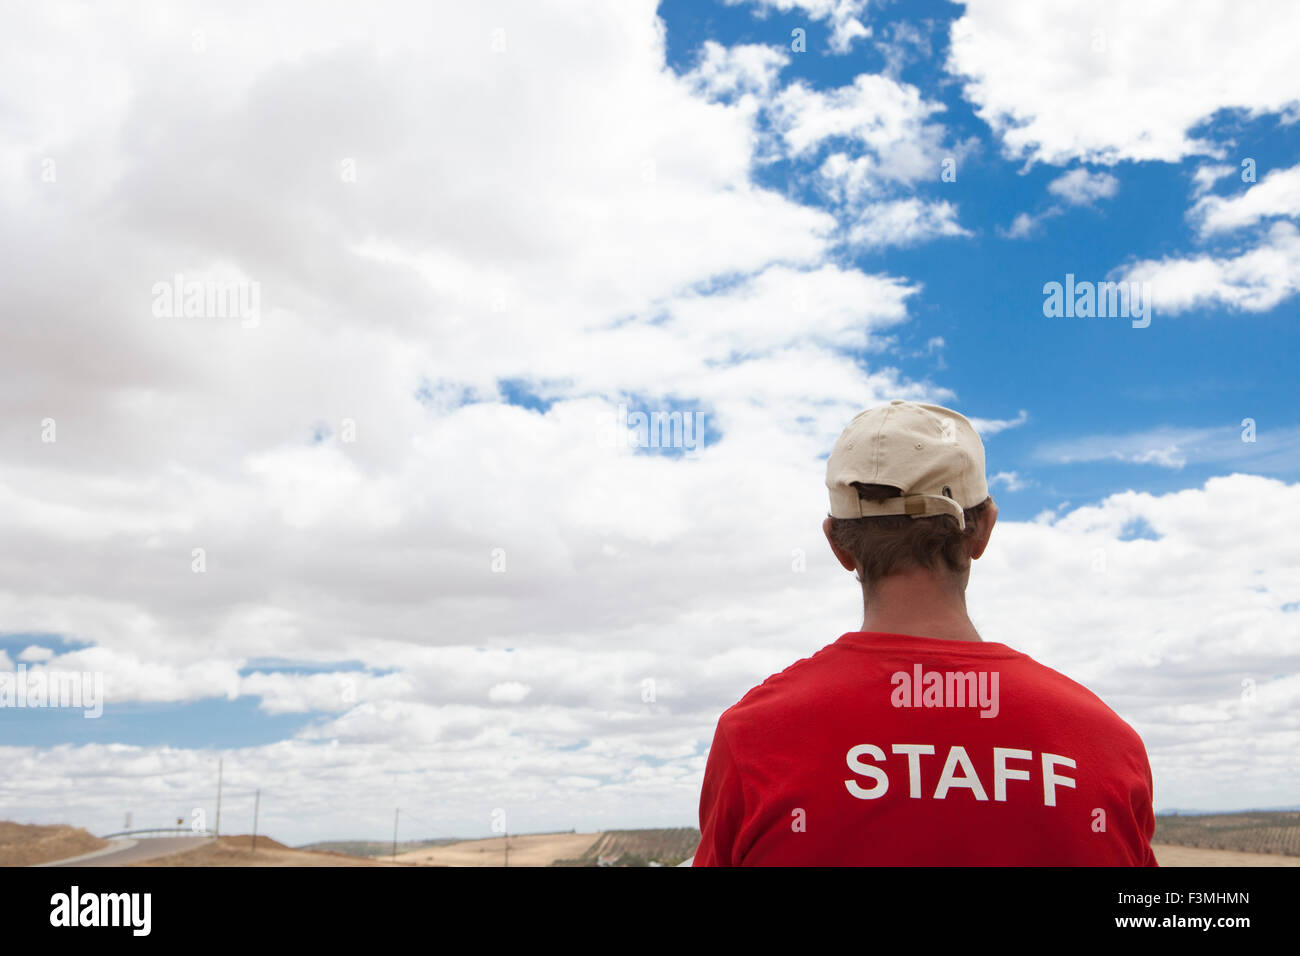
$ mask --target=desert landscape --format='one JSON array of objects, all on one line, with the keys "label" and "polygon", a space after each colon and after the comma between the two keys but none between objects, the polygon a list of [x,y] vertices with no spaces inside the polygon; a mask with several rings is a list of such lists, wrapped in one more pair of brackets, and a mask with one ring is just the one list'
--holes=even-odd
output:
[{"label": "desert landscape", "polygon": [[254,849],[252,835],[234,835],[221,837],[196,848],[142,862],[127,864],[131,866],[195,867],[269,867],[390,866],[397,865],[388,860],[362,857],[328,851],[295,849],[259,834]]},{"label": "desert landscape", "polygon": [[27,825],[4,821],[0,821],[0,866],[27,866],[75,857],[107,847],[109,842],[82,829],[64,825]]},{"label": "desert landscape", "polygon": [[[693,827],[528,834],[462,840],[440,839],[415,848],[399,847],[399,853],[377,852],[382,842],[319,844],[295,848],[259,834],[254,848],[252,835],[232,835],[207,840],[192,848],[124,865],[173,867],[418,866],[462,867],[631,866],[675,866],[692,855],[700,834]],[[1250,813],[1159,816],[1153,848],[1161,867],[1300,866],[1300,812],[1254,812]],[[0,866],[32,866],[64,860],[109,848],[111,842],[70,825],[29,825],[0,821]],[[336,847],[355,848],[346,853]]]}]

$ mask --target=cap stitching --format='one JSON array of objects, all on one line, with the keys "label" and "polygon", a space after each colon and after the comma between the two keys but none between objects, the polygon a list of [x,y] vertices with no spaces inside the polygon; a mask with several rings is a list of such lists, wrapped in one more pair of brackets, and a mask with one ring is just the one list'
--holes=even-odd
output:
[{"label": "cap stitching", "polygon": [[879,473],[881,457],[880,436],[884,429],[886,422],[896,406],[891,405],[885,407],[885,413],[881,418],[880,424],[876,433],[872,440],[873,456],[873,463],[874,469],[872,474],[873,484],[875,479],[879,477]]}]

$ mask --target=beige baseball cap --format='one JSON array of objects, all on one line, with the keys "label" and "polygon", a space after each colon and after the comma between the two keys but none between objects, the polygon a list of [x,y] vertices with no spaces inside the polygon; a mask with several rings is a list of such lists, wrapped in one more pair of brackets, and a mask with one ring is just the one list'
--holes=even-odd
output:
[{"label": "beige baseball cap", "polygon": [[[836,443],[828,461],[826,483],[829,490],[831,515],[839,519],[907,514],[913,518],[944,514],[953,515],[964,530],[964,510],[977,506],[988,497],[984,447],[972,424],[962,415],[944,407],[895,399],[890,403],[859,413],[847,426]],[[861,499],[853,482],[884,485],[899,488],[901,496],[876,502]]]}]

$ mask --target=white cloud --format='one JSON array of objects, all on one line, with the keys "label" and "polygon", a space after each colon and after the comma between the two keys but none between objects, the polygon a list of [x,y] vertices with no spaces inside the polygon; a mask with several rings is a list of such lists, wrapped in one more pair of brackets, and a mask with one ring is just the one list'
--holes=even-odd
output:
[{"label": "white cloud", "polygon": [[875,158],[869,155],[851,157],[842,151],[829,154],[819,168],[818,175],[822,187],[828,199],[835,203],[848,206],[859,205],[874,194],[883,191],[886,175]]},{"label": "white cloud", "polygon": [[1300,291],[1300,231],[1288,221],[1276,222],[1259,242],[1238,255],[1218,256],[1208,253],[1187,257],[1168,257],[1158,260],[1142,260],[1117,271],[1123,281],[1150,282],[1154,314],[1176,314],[1190,309],[1220,306],[1236,311],[1259,312],[1271,309]]},{"label": "white cloud", "polygon": [[1039,220],[1027,213],[1022,212],[1017,214],[1012,223],[1003,234],[1009,238],[1024,238],[1033,234],[1037,229]]},{"label": "white cloud", "polygon": [[831,31],[830,46],[833,52],[840,54],[848,53],[854,40],[871,36],[871,29],[863,24],[861,19],[869,0],[726,0],[727,5],[753,4],[756,8],[755,15],[763,15],[772,10],[784,13],[797,11],[816,21],[829,20]]},{"label": "white cloud", "polygon": [[1022,408],[1014,419],[988,419],[967,415],[972,425],[982,437],[992,436],[1002,431],[1025,424],[1028,420],[1028,412]]},{"label": "white cloud", "polygon": [[1095,173],[1083,168],[1077,168],[1064,173],[1048,184],[1048,191],[1072,205],[1089,205],[1099,199],[1111,198],[1118,192],[1119,184],[1118,179],[1109,173],[1099,172]]},{"label": "white cloud", "polygon": [[1009,227],[999,229],[999,234],[1006,238],[1017,239],[1028,238],[1038,233],[1046,220],[1062,215],[1066,211],[1060,206],[1054,205],[1035,215],[1024,212],[1017,214]]},{"label": "white cloud", "polygon": [[928,21],[924,27],[919,27],[901,19],[890,25],[886,37],[874,44],[886,59],[885,75],[897,78],[906,64],[917,58],[928,58],[933,53],[929,31],[931,25]]},{"label": "white cloud", "polygon": [[822,146],[833,144],[815,173],[822,194],[841,219],[849,245],[869,248],[912,244],[936,238],[973,235],[958,223],[958,208],[953,202],[915,194],[919,187],[926,182],[940,184],[945,161],[959,162],[974,148],[972,143],[946,144],[944,127],[928,118],[944,110],[943,104],[922,99],[918,89],[881,74],[859,74],[850,85],[828,90],[814,90],[801,81],[792,82],[771,100],[771,125],[794,160],[812,158]]},{"label": "white cloud", "polygon": [[[818,540],[825,501],[816,468],[808,467],[780,505],[751,496],[768,482],[753,482],[702,503],[701,515],[741,492],[747,506],[777,520],[739,521],[735,540],[724,537],[725,522],[694,521],[671,535],[693,549],[624,543],[617,570],[580,558],[588,601],[550,641],[523,626],[510,636],[516,649],[354,641],[352,649],[400,670],[391,676],[286,674],[260,686],[284,705],[328,707],[328,715],[287,741],[224,749],[225,780],[236,787],[223,798],[223,828],[251,813],[251,786],[263,787],[264,830],[286,841],[368,836],[391,829],[392,806],[403,806],[404,825],[425,834],[488,835],[493,808],[505,808],[512,830],[684,825],[694,820],[705,753],[717,714],[755,684],[855,627],[861,608],[858,588]],[[1294,672],[1295,544],[1275,529],[1300,513],[1300,485],[1237,474],[1163,496],[1125,492],[1033,522],[998,521],[989,549],[973,569],[968,602],[983,638],[1008,644],[1087,685],[1141,733],[1153,763],[1157,807],[1238,808],[1244,792],[1263,805],[1290,802],[1300,781],[1290,755],[1300,744],[1300,682]],[[98,830],[118,825],[122,806],[132,807],[140,826],[197,806],[212,812],[217,750],[94,744],[48,748],[9,745],[0,749],[9,772],[0,786],[10,816],[41,821],[72,820]],[[532,573],[509,571],[498,579],[530,611],[547,606],[522,596]],[[601,614],[592,599],[615,587],[623,607],[600,627],[585,624]],[[488,701],[491,689],[514,681],[532,689],[519,703]],[[339,679],[354,678],[358,700],[339,710]],[[544,587],[563,590],[574,571],[548,569]],[[807,572],[791,574],[789,549],[807,548]],[[735,556],[725,570],[715,568],[718,552]],[[1255,699],[1242,698],[1245,679],[1256,682]],[[89,775],[100,781],[94,790],[73,785]],[[634,596],[639,614],[626,615]]]},{"label": "white cloud", "polygon": [[1030,486],[1028,480],[1021,477],[1017,471],[1003,471],[989,476],[988,481],[990,488],[1002,485],[1010,492],[1014,492],[1022,490]]},{"label": "white cloud", "polygon": [[1207,164],[1197,168],[1193,174],[1193,195],[1198,196],[1202,195],[1210,190],[1218,180],[1237,172],[1237,168],[1232,166],[1219,164]]},{"label": "white cloud", "polygon": [[1235,230],[1252,225],[1266,218],[1282,216],[1300,219],[1300,164],[1286,169],[1273,170],[1257,183],[1238,195],[1226,197],[1214,195],[1203,196],[1190,210],[1189,217],[1197,222],[1202,235]]},{"label": "white cloud", "polygon": [[[0,194],[0,246],[26,264],[7,281],[7,319],[1,326],[0,618],[11,633],[56,634],[90,644],[45,663],[104,673],[107,712],[127,704],[256,701],[262,713],[315,715],[296,737],[263,747],[230,746],[248,726],[214,729],[232,767],[285,795],[285,837],[358,832],[379,787],[449,788],[448,828],[485,820],[492,806],[544,789],[538,813],[591,812],[596,822],[684,821],[676,798],[695,788],[720,701],[788,662],[792,636],[813,633],[791,606],[755,626],[752,589],[798,546],[813,550],[824,505],[820,458],[856,410],[895,396],[945,401],[951,393],[857,361],[908,315],[918,284],[831,263],[836,219],[751,183],[755,108],[779,61],[759,49],[707,50],[695,74],[673,75],[653,0],[572,9],[533,3],[451,10],[430,21],[413,6],[251,8],[214,15],[191,5],[147,24],[93,3],[62,19],[37,7],[22,16],[23,49],[64,53],[0,56],[8,188]],[[112,767],[114,793],[81,794],[39,747],[7,752],[16,771],[1,795],[13,813],[105,822],[122,805],[202,804],[215,751],[77,746],[82,769]],[[264,310],[255,329],[215,317],[156,318],[151,288],[179,273],[198,278],[258,281]],[[689,460],[609,443],[619,402],[640,410],[688,408],[706,416],[706,444]],[[251,664],[266,657],[349,667],[304,675]],[[541,397],[546,411],[502,403],[505,381]],[[605,780],[596,797],[552,785],[558,778]],[[753,514],[764,514],[765,551],[745,548]],[[670,761],[651,787],[632,775],[652,758]],[[57,181],[42,182],[39,156],[58,158]],[[205,24],[205,51],[190,48],[194,22]],[[656,680],[653,707],[641,698],[643,679]],[[744,627],[750,645],[737,651],[729,635]],[[716,554],[746,554],[723,573]],[[41,442],[44,420],[57,423],[57,440]],[[136,773],[168,775],[140,788]]]},{"label": "white cloud", "polygon": [[866,204],[848,231],[848,242],[852,245],[871,248],[893,245],[909,245],[941,237],[964,237],[973,235],[957,221],[957,208],[948,201],[926,201],[916,198],[908,198]]},{"label": "white cloud", "polygon": [[775,87],[779,73],[790,61],[789,54],[777,48],[756,44],[747,44],[725,47],[713,40],[706,40],[700,52],[699,64],[685,77],[710,97],[724,97],[739,94],[752,94],[758,97],[768,96]]},{"label": "white cloud", "polygon": [[1186,446],[1190,443],[1203,441],[1211,436],[1212,432],[1201,430],[1157,430],[1136,435],[1120,436],[1089,436],[1074,440],[1056,442],[1039,449],[1040,455],[1056,463],[1063,464],[1087,461],[1113,460],[1134,464],[1152,464],[1180,470],[1187,464]]},{"label": "white cloud", "polygon": [[1151,464],[1179,470],[1190,463],[1216,465],[1232,469],[1265,472],[1281,471],[1300,465],[1300,429],[1292,427],[1260,429],[1248,426],[1244,419],[1240,424],[1197,428],[1164,427],[1123,434],[1090,435],[1046,443],[1037,450],[1036,457],[1059,464],[1111,460],[1134,464]]},{"label": "white cloud", "polygon": [[514,704],[522,702],[531,693],[531,688],[526,684],[515,681],[508,681],[491,686],[488,692],[488,699],[495,703],[509,703]]},{"label": "white cloud", "polygon": [[[952,404],[952,393],[856,360],[907,320],[918,283],[833,263],[836,218],[751,184],[755,109],[776,61],[755,51],[708,53],[694,76],[673,76],[653,0],[622,3],[465,5],[420,20],[417,5],[244,7],[217,15],[193,2],[144,19],[98,5],[24,10],[0,57],[2,107],[0,239],[12,269],[0,337],[0,618],[11,633],[62,635],[91,645],[51,656],[43,666],[104,672],[108,713],[127,704],[256,701],[264,714],[313,716],[287,740],[241,745],[267,725],[214,727],[211,746],[94,744],[0,746],[6,816],[111,829],[129,806],[142,826],[211,804],[218,756],[235,788],[222,811],[245,820],[244,788],[263,787],[265,829],[288,841],[385,833],[395,804],[430,833],[486,834],[494,807],[508,808],[513,830],[690,823],[716,715],[752,686],[855,625],[861,597],[824,546],[824,455],[854,412],[894,396]],[[1132,687],[1131,655],[1221,655],[1262,678],[1287,659],[1288,543],[1271,533],[1300,488],[1240,477],[1172,497],[1111,500],[1053,525],[1000,525],[972,599],[982,629],[1093,682],[1167,754],[1204,736],[1202,723],[1173,721]],[[866,226],[901,240],[960,231],[953,207],[888,192],[921,181],[932,151],[919,95],[864,82],[882,101],[820,102],[792,125],[808,143],[842,135],[889,170],[886,194],[860,194]],[[1250,793],[1295,792],[1295,770],[1243,759],[1295,750],[1292,684],[1261,679],[1259,722],[1213,742]],[[259,281],[266,309],[255,330],[213,318],[161,320],[150,314],[151,285],[176,273]],[[645,453],[606,442],[618,403],[704,412],[709,440],[693,459]],[[1224,667],[1168,687],[1167,701],[1253,721],[1220,692]],[[1231,799],[1221,779],[1170,761],[1178,803]],[[1093,544],[1114,548],[1114,576],[1081,593],[1077,565]],[[1138,515],[1162,531],[1161,542],[1128,542],[1107,531]],[[506,379],[541,397],[546,411],[501,402]],[[318,664],[324,672],[289,673],[255,663],[270,657]],[[1027,421],[984,419],[965,408],[985,435]],[[1233,520],[1207,531],[1201,516],[1223,506]],[[39,157],[57,157],[58,181],[41,182]],[[1243,504],[1263,494],[1276,504],[1266,516]],[[191,49],[193,23],[204,24],[205,52]],[[1155,590],[1142,577],[1177,561]],[[57,422],[57,441],[39,441],[45,418]],[[790,570],[795,549],[807,554],[807,572]]]},{"label": "white cloud", "polygon": [[971,0],[951,27],[948,70],[964,80],[966,95],[1000,138],[1008,156],[1062,165],[1071,161],[1110,164],[1125,160],[1177,162],[1189,155],[1223,156],[1223,147],[1191,131],[1222,109],[1240,109],[1249,117],[1269,113],[1286,116],[1300,99],[1300,71],[1295,70],[1293,37],[1300,31],[1300,7],[1282,0],[1256,4],[1247,16],[1234,5],[1203,5],[1194,17],[1176,0],[1135,4],[1120,0],[1075,5],[1045,4],[1032,0]]},{"label": "white cloud", "polygon": [[813,89],[798,79],[783,89],[773,101],[773,121],[794,157],[806,155],[828,140],[843,138],[861,146],[876,158],[879,175],[893,181],[912,182],[923,177],[939,178],[944,127],[928,120],[945,109],[941,103],[924,100],[916,86],[901,83],[881,74],[858,74],[851,85],[827,90]]}]

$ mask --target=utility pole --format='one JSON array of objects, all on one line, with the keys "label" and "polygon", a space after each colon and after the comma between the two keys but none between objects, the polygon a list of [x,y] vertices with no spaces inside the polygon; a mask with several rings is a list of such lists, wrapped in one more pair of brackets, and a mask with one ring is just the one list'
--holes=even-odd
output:
[{"label": "utility pole", "polygon": [[221,794],[222,786],[222,770],[223,760],[219,757],[218,786],[216,809],[215,836],[219,838],[220,828]]},{"label": "utility pole", "polygon": [[252,848],[251,852],[255,853],[257,836],[258,816],[260,805],[260,788],[255,793],[255,813],[252,837]]},{"label": "utility pole", "polygon": [[400,812],[400,808],[395,808],[394,826],[394,830],[392,848],[392,854],[393,860],[395,863],[398,826],[398,816]]},{"label": "utility pole", "polygon": [[509,855],[508,832],[503,833],[504,839],[504,865],[507,869],[509,865]]}]

